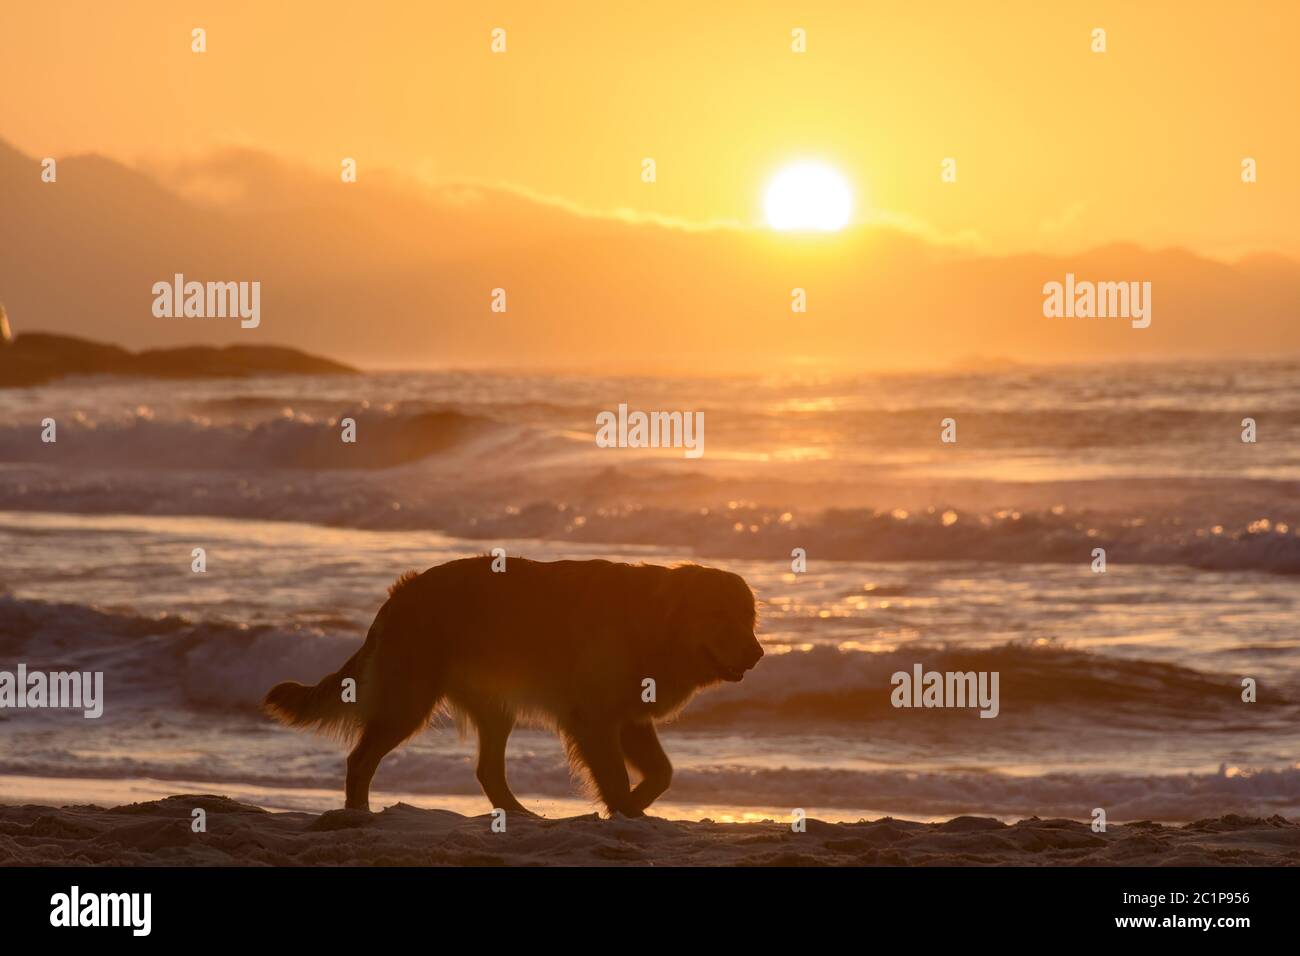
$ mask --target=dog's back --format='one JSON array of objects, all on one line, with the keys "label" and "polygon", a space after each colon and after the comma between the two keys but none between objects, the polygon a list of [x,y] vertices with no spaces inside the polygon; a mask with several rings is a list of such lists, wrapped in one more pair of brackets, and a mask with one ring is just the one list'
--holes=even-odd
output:
[{"label": "dog's back", "polygon": [[380,647],[392,647],[399,659],[423,669],[442,666],[445,671],[442,689],[453,705],[472,704],[475,697],[490,696],[506,706],[535,717],[558,716],[581,692],[592,707],[596,697],[625,697],[619,690],[642,679],[633,664],[653,660],[660,636],[654,631],[653,596],[666,580],[668,568],[619,564],[607,561],[561,561],[544,563],[518,558],[508,559],[504,571],[492,571],[492,558],[472,558],[434,567],[396,589],[381,612]]}]

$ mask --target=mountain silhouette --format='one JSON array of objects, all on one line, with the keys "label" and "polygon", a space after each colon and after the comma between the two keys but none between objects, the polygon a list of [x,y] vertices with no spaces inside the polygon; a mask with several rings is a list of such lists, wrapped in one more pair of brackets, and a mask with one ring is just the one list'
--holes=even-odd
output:
[{"label": "mountain silhouette", "polygon": [[[1069,256],[983,254],[890,228],[857,225],[840,234],[793,236],[756,229],[678,227],[624,217],[589,214],[505,188],[463,185],[432,188],[376,171],[343,185],[334,171],[305,169],[261,153],[234,149],[151,174],[96,155],[59,159],[56,183],[42,183],[40,162],[0,141],[0,181],[5,227],[0,233],[0,294],[18,332],[36,330],[114,340],[130,347],[283,343],[368,366],[480,365],[642,370],[728,370],[784,368],[808,358],[839,367],[939,366],[970,354],[992,354],[1017,362],[1264,356],[1300,352],[1300,262],[1260,253],[1227,264],[1176,248],[1149,250],[1121,242]],[[1152,282],[1151,328],[1134,330],[1125,319],[1049,319],[1042,316],[1043,285],[1070,272],[1082,280]],[[197,281],[261,281],[263,322],[256,330],[222,319],[156,318],[151,286],[178,273]],[[806,289],[807,313],[791,312],[791,289]],[[507,312],[491,312],[492,289],[506,289]]]}]

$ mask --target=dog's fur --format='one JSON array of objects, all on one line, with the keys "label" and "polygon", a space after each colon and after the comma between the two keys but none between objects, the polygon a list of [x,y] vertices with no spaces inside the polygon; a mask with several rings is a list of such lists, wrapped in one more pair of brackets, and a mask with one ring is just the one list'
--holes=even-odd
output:
[{"label": "dog's fur", "polygon": [[[517,719],[541,721],[559,729],[575,769],[585,767],[599,797],[611,811],[637,816],[670,786],[671,766],[656,735],[654,723],[678,712],[697,690],[724,680],[738,681],[764,654],[755,636],[756,610],[751,588],[736,574],[694,565],[666,567],[612,563],[604,560],[539,562],[510,557],[504,572],[493,572],[491,557],[459,560],[399,578],[372,624],[363,647],[336,672],[312,687],[286,681],[271,689],[262,706],[279,721],[356,741],[347,761],[346,807],[367,809],[370,781],[383,756],[424,727],[441,702],[476,725],[479,741],[477,776],[494,808],[526,813],[505,782],[506,741]],[[356,679],[356,703],[343,701],[342,681]],[[656,701],[644,703],[642,681],[655,680]],[[642,777],[634,789],[630,786],[628,764]]]}]

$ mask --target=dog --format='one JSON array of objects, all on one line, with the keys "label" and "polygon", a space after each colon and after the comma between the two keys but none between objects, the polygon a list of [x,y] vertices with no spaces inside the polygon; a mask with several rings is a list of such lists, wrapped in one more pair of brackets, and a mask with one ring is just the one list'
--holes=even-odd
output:
[{"label": "dog", "polygon": [[[575,773],[585,768],[594,793],[613,815],[638,816],[671,785],[672,766],[658,739],[655,723],[676,716],[698,690],[726,681],[739,682],[765,653],[755,635],[757,616],[753,591],[738,574],[692,564],[669,567],[598,560],[541,562],[510,557],[499,572],[487,556],[449,562],[420,573],[407,571],[390,588],[361,649],[338,670],[311,687],[289,681],[272,687],[262,703],[266,713],[283,723],[336,736],[355,744],[347,759],[345,807],[368,810],[370,781],[384,756],[421,730],[440,706],[476,726],[478,738],[477,778],[494,808],[527,814],[506,783],[505,744],[517,721],[539,722],[559,730]],[[641,776],[635,787],[630,784],[628,764]]]}]

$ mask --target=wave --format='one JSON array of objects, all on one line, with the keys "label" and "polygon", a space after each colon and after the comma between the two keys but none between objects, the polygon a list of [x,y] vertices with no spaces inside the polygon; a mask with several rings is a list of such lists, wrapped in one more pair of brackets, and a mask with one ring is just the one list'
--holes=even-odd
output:
[{"label": "wave", "polygon": [[360,643],[360,638],[303,626],[246,625],[219,621],[191,621],[179,615],[147,616],[96,609],[85,605],[26,600],[3,595],[0,599],[0,654],[10,670],[20,660],[31,670],[103,671],[105,675],[105,713],[164,705],[186,708],[242,709],[252,713],[267,688],[280,679],[318,680],[350,655]]},{"label": "wave", "polygon": [[[1237,727],[1291,727],[1300,715],[1300,695],[1292,688],[1273,688],[1279,696],[1242,714],[1236,678],[1162,662],[1109,657],[1048,644],[1014,642],[990,648],[913,645],[887,652],[845,651],[823,645],[772,656],[738,684],[724,686],[696,700],[683,719],[686,726],[705,727],[760,723],[782,727],[842,722],[872,725],[908,721],[907,734],[951,733],[955,722],[986,732],[1014,729],[1052,729],[1065,736],[1078,728],[1062,722],[1070,717],[1126,729],[1168,728],[1170,720],[1223,727],[1225,719]],[[1000,714],[993,720],[979,718],[975,708],[896,709],[891,701],[894,673],[912,674],[916,664],[926,672],[999,673]]]},{"label": "wave", "polygon": [[[82,416],[58,422],[57,441],[49,444],[34,440],[31,427],[13,425],[0,427],[0,461],[38,463],[54,467],[93,467],[99,469],[149,469],[254,471],[261,469],[385,469],[407,464],[445,451],[504,427],[490,419],[449,410],[396,414],[364,408],[322,418],[284,408],[282,415],[259,421],[219,422],[202,417],[157,421],[146,410],[124,420],[93,421]],[[355,423],[356,442],[342,441],[342,419],[351,418]]]},{"label": "wave", "polygon": [[[827,811],[942,818],[963,814],[1017,818],[1091,819],[1093,808],[1104,807],[1109,821],[1194,821],[1227,815],[1300,817],[1300,768],[1258,769],[1220,768],[1217,772],[1160,774],[1101,771],[1031,775],[973,771],[849,770],[824,767],[776,768],[724,765],[677,767],[666,802],[764,808],[783,820],[795,806],[814,818]],[[341,785],[337,753],[321,759],[284,761],[273,770],[251,771],[208,759],[180,765],[146,757],[123,757],[91,768],[12,754],[0,758],[0,774],[166,780],[222,785],[241,784],[271,788],[286,794],[305,789],[335,792]],[[397,793],[481,797],[471,758],[421,747],[420,739],[390,754],[375,777],[375,790]],[[557,746],[553,752],[543,745],[510,755],[511,786],[525,804],[538,797],[573,798],[573,783]]]},{"label": "wave", "polygon": [[1257,570],[1300,574],[1300,528],[1265,518],[1230,526],[1189,525],[1181,516],[1155,516],[1149,520],[1059,509],[973,511],[931,507],[918,512],[871,509],[828,509],[801,514],[769,507],[741,506],[723,509],[679,509],[641,506],[603,507],[582,511],[569,502],[544,502],[498,514],[474,514],[471,520],[441,526],[439,530],[469,538],[537,538],[592,543],[646,544],[689,550],[703,557],[788,560],[799,547],[814,561],[985,561],[1007,563],[1075,563],[1090,560],[1094,548],[1105,548],[1109,561],[1118,564],[1169,564],[1208,570]]},{"label": "wave", "polygon": [[675,774],[671,798],[678,801],[727,802],[748,806],[801,807],[815,818],[818,808],[850,809],[863,808],[912,816],[946,816],[957,814],[1088,819],[1095,807],[1103,807],[1110,821],[1158,820],[1167,821],[1194,820],[1234,813],[1246,816],[1295,816],[1300,809],[1300,769],[1264,770],[1198,774],[1052,773],[1034,776],[976,772],[941,772],[720,768]]},{"label": "wave", "polygon": [[[802,408],[797,398],[756,403],[744,392],[723,399],[692,396],[684,402],[671,390],[647,395],[646,407],[688,408],[705,414],[710,433],[725,436],[736,446],[769,447],[775,437],[816,438],[836,446],[905,449],[915,445],[919,437],[935,434],[942,420],[950,416],[961,422],[963,442],[989,450],[1077,450],[1181,445],[1194,447],[1220,430],[1236,428],[1242,415],[1235,400],[1212,409],[1097,404],[1096,396],[1080,407],[1028,404],[1024,407],[992,407],[962,403],[897,407],[849,402],[848,407]],[[596,412],[629,400],[623,388],[612,382],[566,401],[549,400],[532,393],[517,396],[473,394],[473,384],[465,384],[473,399],[449,391],[440,401],[397,398],[382,405],[386,411],[406,415],[447,411],[509,423],[546,423],[556,427],[580,427],[593,434]],[[338,416],[347,403],[333,397],[311,397],[295,393],[292,397],[270,394],[207,398],[186,403],[185,408],[204,417],[253,419],[281,414],[286,410],[323,417]],[[1284,441],[1300,430],[1300,406],[1268,404],[1266,420],[1272,440]],[[1015,402],[1007,396],[989,396],[991,404]],[[1249,412],[1259,414],[1259,407],[1251,403]]]},{"label": "wave", "polygon": [[[915,561],[974,561],[1019,564],[1087,563],[1097,547],[1105,550],[1109,565],[1173,565],[1205,570],[1300,574],[1300,525],[1265,516],[1291,514],[1296,504],[1284,490],[1271,501],[1261,487],[1254,518],[1195,518],[1173,511],[1142,516],[1060,508],[979,510],[937,507],[916,510],[773,507],[739,503],[726,507],[626,504],[609,498],[650,498],[664,491],[664,478],[613,470],[577,470],[545,455],[552,443],[534,434],[489,429],[476,438],[446,447],[432,458],[378,474],[345,467],[349,445],[318,453],[340,467],[255,473],[213,469],[177,480],[176,472],[63,470],[11,465],[0,473],[0,510],[109,514],[143,514],[293,521],[367,530],[434,531],[469,540],[502,542],[535,539],[593,545],[646,545],[711,559],[773,560],[788,564],[795,549],[803,549],[810,561],[910,562]],[[315,443],[268,442],[264,457],[300,461],[318,455]],[[173,457],[193,469],[203,458],[219,458],[214,440],[204,454],[178,443]],[[450,433],[480,430],[473,422],[453,424],[432,442],[446,442]],[[521,454],[525,465],[504,466],[504,453]],[[112,453],[125,460],[135,454],[127,441]],[[693,496],[685,478],[674,489]]]},{"label": "wave", "polygon": [[[262,394],[178,397],[153,395],[143,404],[124,403],[123,397],[96,399],[93,392],[53,413],[59,423],[60,441],[49,447],[32,441],[31,412],[0,417],[0,460],[85,463],[109,467],[184,467],[194,454],[203,467],[240,468],[272,467],[383,468],[418,459],[439,450],[447,442],[493,426],[533,429],[556,436],[573,431],[590,447],[595,428],[595,412],[626,400],[616,385],[569,402],[549,400],[531,392],[509,395],[484,394],[465,384],[474,400],[457,400],[451,390],[440,400],[397,397],[384,402],[343,400],[338,394]],[[1242,414],[1230,410],[1118,407],[994,409],[956,405],[897,408],[794,409],[781,403],[743,408],[717,401],[686,405],[707,416],[710,457],[763,456],[785,447],[817,450],[836,461],[875,464],[951,466],[953,456],[934,457],[938,424],[951,416],[961,422],[963,456],[1035,461],[1058,458],[1079,464],[1098,457],[1130,472],[1155,460],[1180,473],[1195,473],[1220,459],[1239,469],[1300,465],[1293,448],[1300,408],[1271,409],[1264,419],[1270,444],[1248,457],[1237,456],[1241,446],[1216,446],[1211,439],[1225,432],[1234,437]],[[357,420],[364,454],[341,455],[337,422],[345,416]],[[670,391],[647,406],[679,407]]]},{"label": "wave", "polygon": [[[682,719],[683,728],[704,729],[760,723],[776,729],[838,723],[910,725],[921,735],[953,719],[977,726],[1005,728],[1024,720],[1027,727],[1045,727],[1071,714],[1123,728],[1164,727],[1172,720],[1221,726],[1226,718],[1236,727],[1294,726],[1300,715],[1300,691],[1273,685],[1265,699],[1242,712],[1235,675],[1213,674],[1169,663],[1108,657],[1047,644],[1010,643],[986,649],[912,645],[892,651],[841,650],[824,646],[772,654],[741,683],[723,685],[696,699]],[[335,669],[360,646],[364,635],[312,626],[247,625],[215,620],[192,621],[177,615],[148,616],[6,596],[0,597],[0,657],[12,663],[23,661],[33,670],[103,670],[110,703],[128,708],[168,697],[178,707],[254,712],[265,690],[282,679],[313,682]],[[919,710],[903,715],[890,704],[892,674],[912,671],[914,663],[939,672],[997,671],[1000,675],[1000,716],[995,720],[980,719],[972,709]]]}]

